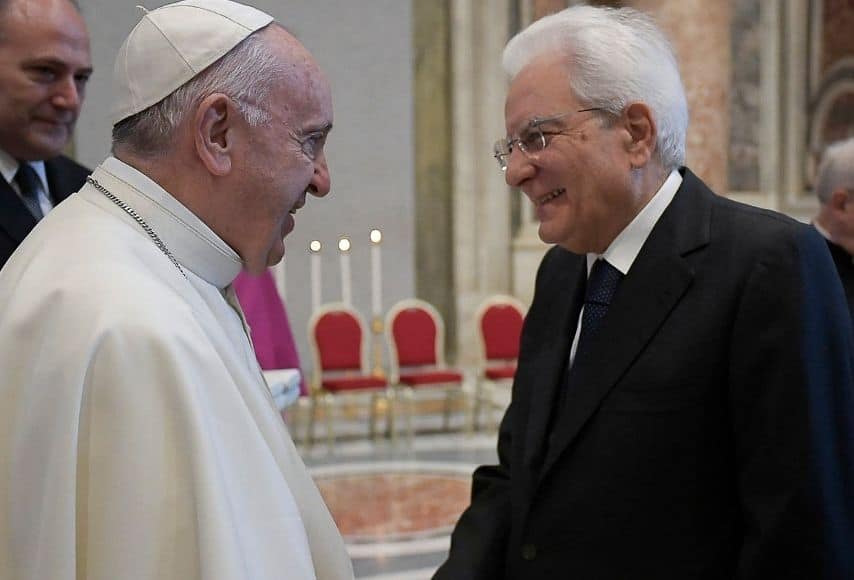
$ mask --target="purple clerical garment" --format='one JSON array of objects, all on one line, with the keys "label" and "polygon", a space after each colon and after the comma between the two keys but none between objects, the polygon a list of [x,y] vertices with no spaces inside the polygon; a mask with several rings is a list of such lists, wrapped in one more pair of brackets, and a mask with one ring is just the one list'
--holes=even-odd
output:
[{"label": "purple clerical garment", "polygon": [[[289,368],[300,368],[299,358],[285,308],[276,288],[271,272],[266,269],[262,274],[255,276],[242,271],[234,281],[234,288],[251,330],[251,336],[257,358],[262,369],[267,370]],[[307,394],[305,382],[301,379],[300,394]]]}]

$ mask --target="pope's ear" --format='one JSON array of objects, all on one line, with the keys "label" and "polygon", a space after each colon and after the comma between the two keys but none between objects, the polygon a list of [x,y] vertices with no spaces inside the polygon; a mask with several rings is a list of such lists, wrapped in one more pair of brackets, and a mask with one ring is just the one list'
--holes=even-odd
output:
[{"label": "pope's ear", "polygon": [[194,143],[197,154],[210,173],[217,176],[224,176],[231,172],[233,162],[232,158],[235,144],[235,120],[241,117],[236,109],[232,100],[226,95],[219,93],[214,93],[203,99],[197,107],[193,120]]},{"label": "pope's ear", "polygon": [[627,133],[626,148],[632,168],[644,167],[650,160],[655,150],[657,135],[657,127],[651,110],[645,103],[630,103],[624,110],[622,121]]}]

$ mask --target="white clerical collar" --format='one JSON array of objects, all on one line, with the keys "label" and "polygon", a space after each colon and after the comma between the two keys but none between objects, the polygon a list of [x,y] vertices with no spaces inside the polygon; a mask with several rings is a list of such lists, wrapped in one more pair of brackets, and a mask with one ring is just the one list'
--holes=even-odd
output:
[{"label": "white clerical collar", "polygon": [[[0,148],[0,173],[8,184],[12,183],[19,167],[19,161]],[[28,163],[35,171],[41,182],[42,189],[47,192],[49,188],[47,180],[45,166],[43,161],[32,161]]]},{"label": "white clerical collar", "polygon": [[136,211],[155,232],[183,267],[188,269],[211,284],[221,289],[231,283],[239,273],[243,265],[239,256],[200,219],[165,190],[143,173],[114,157],[108,157],[93,173],[93,178]]},{"label": "white clerical collar", "polygon": [[677,170],[673,170],[659,189],[646,205],[612,242],[603,254],[587,253],[588,274],[597,258],[603,258],[625,276],[628,272],[653,228],[671,202],[682,182],[682,176]]}]

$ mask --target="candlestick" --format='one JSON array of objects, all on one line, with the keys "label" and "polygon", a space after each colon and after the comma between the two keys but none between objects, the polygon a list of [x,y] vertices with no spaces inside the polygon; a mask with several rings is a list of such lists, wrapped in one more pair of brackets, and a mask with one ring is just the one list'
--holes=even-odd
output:
[{"label": "candlestick", "polygon": [[384,328],[384,324],[381,316],[375,315],[372,320],[371,327],[373,335],[372,343],[373,351],[373,365],[372,372],[373,376],[380,378],[385,378],[385,375],[382,364],[383,360],[383,346],[382,337]]},{"label": "candlestick", "polygon": [[348,237],[341,237],[338,242],[340,271],[341,275],[342,302],[347,305],[352,305],[351,284],[350,259],[350,249],[351,245]]},{"label": "candlestick", "polygon": [[380,317],[382,313],[382,292],[381,269],[381,250],[382,234],[379,229],[374,229],[370,232],[371,248],[371,279],[372,301],[372,313],[374,317]]},{"label": "candlestick", "polygon": [[317,311],[321,303],[321,268],[320,253],[323,245],[317,240],[312,240],[309,246],[310,252],[311,303],[313,313]]}]

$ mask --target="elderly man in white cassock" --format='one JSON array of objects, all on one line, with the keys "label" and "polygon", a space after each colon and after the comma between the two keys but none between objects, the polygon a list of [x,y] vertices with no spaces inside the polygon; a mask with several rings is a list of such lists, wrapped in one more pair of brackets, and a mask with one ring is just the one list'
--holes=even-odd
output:
[{"label": "elderly man in white cassock", "polygon": [[17,580],[240,579],[335,580],[353,578],[352,566],[339,533],[277,413],[252,350],[244,320],[231,285],[241,268],[257,273],[283,258],[283,238],[294,228],[294,213],[309,195],[324,196],[331,186],[323,148],[333,121],[330,86],[309,52],[266,13],[225,0],[186,0],[146,13],[122,46],[116,59],[113,152],[94,172],[85,186],[40,222],[0,275],[0,578]]}]

